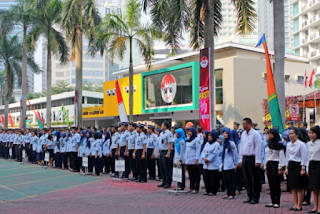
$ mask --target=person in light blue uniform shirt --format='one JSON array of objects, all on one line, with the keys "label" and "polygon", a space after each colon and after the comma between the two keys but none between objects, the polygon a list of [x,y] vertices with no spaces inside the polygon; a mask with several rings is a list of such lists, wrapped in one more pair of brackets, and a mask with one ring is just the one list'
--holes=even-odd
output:
[{"label": "person in light blue uniform shirt", "polygon": [[137,131],[136,130],[137,124],[133,123],[130,123],[129,128],[129,133],[128,148],[129,154],[128,159],[129,157],[129,163],[130,164],[126,165],[126,174],[129,176],[132,170],[133,177],[129,180],[135,181],[136,180],[138,180],[138,173],[135,159],[133,159],[133,155],[132,157],[135,147],[135,140],[137,135]]},{"label": "person in light blue uniform shirt", "polygon": [[[120,128],[121,129],[120,140],[116,143],[118,143],[117,150],[117,154],[119,158],[119,156],[124,159],[125,159],[125,165],[127,165],[129,164],[129,160],[128,143],[130,135],[129,136],[129,131],[127,130],[128,126],[128,124],[127,122],[123,122]],[[128,178],[126,171],[122,173],[122,178]]]},{"label": "person in light blue uniform shirt", "polygon": [[110,149],[110,144],[111,140],[110,133],[107,131],[104,132],[103,146],[102,144],[103,157],[104,169],[105,167],[103,174],[109,174],[110,172],[110,168],[111,164],[110,155],[111,150]]},{"label": "person in light blue uniform shirt", "polygon": [[133,157],[136,161],[136,163],[139,175],[139,179],[136,182],[144,183],[147,182],[147,170],[146,151],[147,141],[147,137],[144,133],[144,126],[143,124],[139,124],[137,130],[137,136],[135,142],[135,149],[133,155]]},{"label": "person in light blue uniform shirt", "polygon": [[187,135],[188,133],[189,138],[186,142],[185,165],[186,164],[189,176],[190,182],[190,187],[189,192],[193,194],[195,194],[199,192],[200,178],[200,174],[198,165],[199,155],[200,157],[201,144],[200,140],[197,136],[197,131],[194,127],[190,127],[188,130]]},{"label": "person in light blue uniform shirt", "polygon": [[203,194],[206,195],[211,196],[216,195],[219,187],[219,170],[221,162],[220,161],[219,155],[221,150],[222,150],[220,144],[217,142],[218,134],[216,130],[212,130],[211,132],[206,132],[206,142],[204,147],[201,153],[201,155],[203,162],[203,173],[205,185],[206,192]]},{"label": "person in light blue uniform shirt", "polygon": [[162,179],[162,184],[158,185],[158,187],[169,188],[171,188],[172,178],[172,167],[171,163],[170,158],[172,147],[174,141],[174,137],[172,133],[169,130],[170,125],[168,122],[164,122],[163,124],[162,122],[161,129],[162,131],[159,137],[159,142],[160,142],[157,156],[158,158],[159,156]]},{"label": "person in light blue uniform shirt", "polygon": [[[18,145],[17,158],[17,162],[22,162],[22,150],[24,149],[25,143],[25,138],[24,133],[21,129],[19,132]],[[16,137],[15,134],[12,134],[11,137],[12,142],[13,142],[15,137]]]},{"label": "person in light blue uniform shirt", "polygon": [[237,150],[235,143],[231,140],[231,133],[230,129],[224,129],[223,133],[223,137],[225,140],[223,144],[222,162],[223,168],[223,176],[225,181],[226,195],[222,198],[225,199],[234,199],[235,195],[235,179],[234,181],[235,175],[235,171],[238,163],[238,159]]},{"label": "person in light blue uniform shirt", "polygon": [[37,133],[36,131],[32,131],[31,134],[31,139],[30,143],[32,154],[32,163],[34,164],[36,163],[36,159],[37,143],[39,138],[37,137]]},{"label": "person in light blue uniform shirt", "polygon": [[72,136],[70,140],[71,140],[70,144],[70,151],[71,163],[70,163],[72,171],[75,172],[79,172],[79,167],[77,155],[79,143],[81,138],[79,134],[77,132],[77,128],[75,127],[73,128],[72,129]]},{"label": "person in light blue uniform shirt", "polygon": [[78,144],[77,153],[77,159],[79,160],[77,160],[80,167],[81,167],[82,173],[84,173],[84,167],[82,167],[82,157],[84,157],[85,152],[87,144],[86,146],[86,131],[82,130],[81,132],[80,130],[80,140]]},{"label": "person in light blue uniform shirt", "polygon": [[93,160],[93,164],[95,168],[95,175],[98,176],[100,175],[100,158],[102,155],[101,151],[100,138],[101,138],[99,133],[97,132],[96,131],[93,135],[94,140],[92,141],[91,148],[91,154],[94,159]]},{"label": "person in light blue uniform shirt", "polygon": [[3,129],[0,129],[0,157],[3,158],[4,156],[4,149],[2,141],[3,141]]},{"label": "person in light blue uniform shirt", "polygon": [[117,150],[118,142],[120,139],[120,134],[118,132],[118,126],[113,125],[111,129],[112,133],[111,140],[111,147],[110,145],[111,151],[111,155],[112,159],[111,168],[112,172],[111,177],[117,177],[119,176],[118,172],[115,172],[115,161],[118,154],[117,155]]},{"label": "person in light blue uniform shirt", "polygon": [[185,164],[184,166],[185,154],[186,147],[185,142],[186,144],[185,135],[184,131],[180,128],[175,130],[176,140],[174,146],[175,149],[173,161],[175,166],[178,166],[182,168],[182,182],[178,182],[179,191],[180,190],[184,190],[185,186]]},{"label": "person in light blue uniform shirt", "polygon": [[68,169],[68,165],[67,150],[67,140],[68,142],[67,134],[68,133],[65,132],[61,133],[61,136],[59,140],[60,144],[60,150],[61,158],[63,166],[63,169]]},{"label": "person in light blue uniform shirt", "polygon": [[149,178],[147,179],[154,180],[155,180],[156,175],[155,168],[155,158],[154,151],[156,143],[157,143],[156,134],[154,134],[155,127],[153,126],[148,126],[147,133],[147,163],[149,174]]},{"label": "person in light blue uniform shirt", "polygon": [[[46,132],[49,132],[45,129],[43,129],[42,132],[42,137],[39,139],[41,139],[42,151],[41,155],[41,159],[44,160],[46,149],[46,147],[48,139],[48,133]],[[45,165],[45,161],[43,161],[43,164],[41,165]]]},{"label": "person in light blue uniform shirt", "polygon": [[159,148],[159,137],[161,133],[162,132],[160,128],[156,130],[155,129],[156,138],[156,142],[154,151],[154,155],[155,157],[158,170],[158,177],[157,181],[160,181],[162,179],[160,166],[160,162],[158,156],[157,156]]},{"label": "person in light blue uniform shirt", "polygon": [[18,161],[19,157],[19,149],[20,141],[19,143],[20,138],[18,130],[15,130],[10,134],[9,139],[10,144],[12,144],[12,157],[13,155],[12,159],[15,159],[15,157]]},{"label": "person in light blue uniform shirt", "polygon": [[[235,176],[236,194],[240,194],[243,185],[242,180],[242,169],[241,167],[237,167],[235,172]],[[238,159],[237,164],[239,164],[239,155],[240,143],[241,143],[238,131],[238,130],[233,129],[235,130],[231,130],[231,138],[234,143],[235,143],[237,151],[237,155]]]},{"label": "person in light blue uniform shirt", "polygon": [[37,135],[38,139],[36,152],[37,154],[37,160],[38,164],[42,164],[43,146],[42,148],[42,136],[43,136],[41,132],[38,132]]},{"label": "person in light blue uniform shirt", "polygon": [[225,186],[223,177],[222,172],[222,160],[223,150],[222,148],[224,141],[223,135],[220,134],[218,137],[217,141],[220,145],[221,151],[220,149],[219,157],[219,161],[220,165],[219,170],[219,176],[218,191],[224,192],[225,190]]},{"label": "person in light blue uniform shirt", "polygon": [[27,128],[25,131],[25,152],[27,157],[28,155],[28,162],[31,163],[32,161],[32,152],[30,144],[31,140],[31,136],[30,129]]}]

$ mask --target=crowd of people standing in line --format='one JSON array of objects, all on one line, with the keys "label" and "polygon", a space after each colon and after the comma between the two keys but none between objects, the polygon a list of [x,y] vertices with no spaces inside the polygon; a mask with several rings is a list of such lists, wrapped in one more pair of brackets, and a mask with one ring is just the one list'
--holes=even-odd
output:
[{"label": "crowd of people standing in line", "polygon": [[[44,129],[40,131],[28,129],[24,131],[20,130],[0,129],[0,157],[6,159],[10,158],[22,163],[24,149],[28,162],[36,164],[45,165],[77,172],[84,172],[82,157],[88,157],[88,172],[98,176],[102,173],[108,174],[112,177],[128,178],[132,174],[130,180],[142,183],[147,182],[147,173],[149,173],[148,180],[154,180],[163,181],[157,187],[171,188],[173,167],[179,166],[183,170],[181,183],[177,183],[180,191],[185,189],[185,169],[188,173],[190,181],[189,193],[194,194],[200,191],[200,181],[202,175],[205,186],[205,195],[211,196],[216,195],[218,191],[225,191],[224,199],[231,200],[245,188],[248,196],[244,203],[255,204],[259,203],[260,194],[266,173],[268,179],[271,201],[266,207],[280,208],[281,189],[280,185],[285,175],[287,183],[287,191],[292,192],[294,206],[289,210],[302,211],[302,205],[309,205],[312,191],[315,207],[309,213],[320,213],[320,127],[316,126],[307,131],[305,122],[299,128],[293,127],[293,123],[289,122],[286,130],[280,135],[277,128],[270,129],[266,127],[263,132],[249,118],[245,118],[242,123],[243,129],[239,128],[240,124],[235,122],[232,130],[226,127],[221,126],[216,130],[205,130],[188,123],[185,129],[176,126],[172,127],[168,122],[163,122],[159,129],[141,124],[129,123],[122,123],[120,127],[115,125],[103,130],[92,129],[86,130],[76,128],[55,130],[51,129]],[[115,170],[115,160],[120,157],[125,160],[125,171],[120,175]],[[48,163],[44,162],[45,153],[50,154]]]}]

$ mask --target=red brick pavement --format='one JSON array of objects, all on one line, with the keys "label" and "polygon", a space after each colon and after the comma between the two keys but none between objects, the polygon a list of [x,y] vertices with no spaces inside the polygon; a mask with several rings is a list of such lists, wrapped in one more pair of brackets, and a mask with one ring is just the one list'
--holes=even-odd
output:
[{"label": "red brick pavement", "polygon": [[[48,213],[137,213],[210,213],[236,214],[247,213],[295,213],[288,210],[292,205],[292,196],[288,193],[283,193],[281,200],[281,208],[265,208],[265,204],[270,203],[270,196],[265,193],[267,185],[262,186],[264,190],[261,194],[260,204],[255,205],[243,204],[242,201],[246,199],[245,190],[233,200],[224,200],[220,198],[225,194],[219,192],[217,196],[203,196],[204,189],[195,195],[191,194],[183,194],[176,196],[173,194],[169,195],[166,189],[156,187],[158,182],[152,181],[142,184],[130,181],[119,183],[117,180],[112,182],[110,177],[106,175],[102,175],[105,179],[95,182],[75,187],[20,200],[0,204],[0,214],[13,213],[39,214]],[[303,207],[302,213],[307,213],[311,206]]]}]

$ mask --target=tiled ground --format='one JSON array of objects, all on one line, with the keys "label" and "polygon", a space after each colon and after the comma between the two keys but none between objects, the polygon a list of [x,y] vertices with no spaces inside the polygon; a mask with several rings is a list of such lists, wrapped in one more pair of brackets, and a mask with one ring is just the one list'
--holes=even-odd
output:
[{"label": "tiled ground", "polygon": [[[260,204],[255,205],[243,204],[242,201],[246,199],[245,191],[234,199],[230,201],[221,199],[224,194],[219,192],[217,196],[210,197],[201,195],[205,190],[201,190],[199,194],[193,195],[189,194],[173,195],[169,195],[167,191],[162,188],[157,188],[158,182],[152,181],[142,184],[134,182],[124,182],[112,181],[108,175],[103,175],[98,178],[89,176],[84,177],[76,174],[61,170],[49,169],[45,170],[38,166],[30,165],[20,165],[16,163],[11,163],[0,160],[0,213],[24,213],[28,214],[37,213],[130,213],[219,213],[227,214],[230,213],[234,214],[239,213],[295,213],[288,210],[292,204],[292,196],[288,193],[282,193],[281,208],[277,209],[264,207],[265,204],[270,202],[270,196],[265,193],[267,185],[263,187],[264,191],[261,194]],[[311,206],[303,207],[302,213],[307,213]]]}]

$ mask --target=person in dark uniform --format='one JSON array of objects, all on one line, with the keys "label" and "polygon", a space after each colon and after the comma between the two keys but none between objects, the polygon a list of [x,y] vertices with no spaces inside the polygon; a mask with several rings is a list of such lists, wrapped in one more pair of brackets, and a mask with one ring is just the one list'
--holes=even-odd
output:
[{"label": "person in dark uniform", "polygon": [[149,172],[149,178],[147,179],[154,180],[155,180],[156,175],[155,168],[155,161],[154,154],[155,146],[157,142],[156,136],[154,133],[155,127],[153,126],[148,126],[147,133],[147,164]]}]

